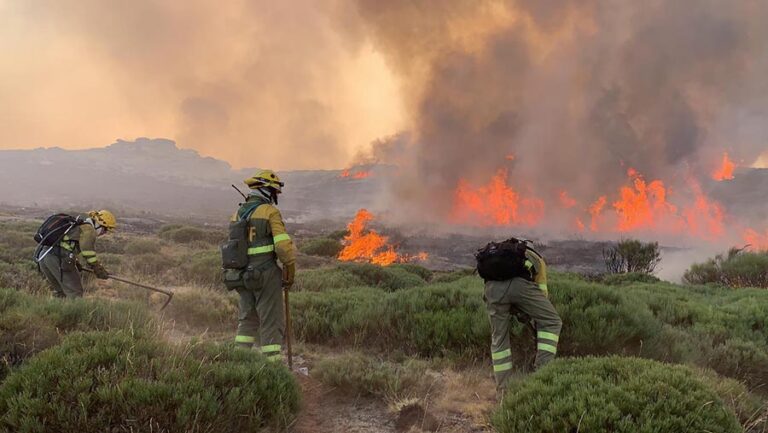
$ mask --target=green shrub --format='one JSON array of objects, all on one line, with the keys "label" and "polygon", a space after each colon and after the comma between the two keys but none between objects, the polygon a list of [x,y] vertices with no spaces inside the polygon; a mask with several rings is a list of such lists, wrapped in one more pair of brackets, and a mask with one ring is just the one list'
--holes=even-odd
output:
[{"label": "green shrub", "polygon": [[269,362],[261,354],[228,346],[202,344],[173,348],[147,338],[136,339],[128,331],[72,334],[59,346],[42,353],[11,374],[0,386],[0,427],[13,431],[41,432],[58,431],[102,432],[107,431],[153,431],[176,432],[207,431],[257,431],[267,426],[282,427],[289,423],[298,409],[299,390],[289,371],[281,364]]},{"label": "green shrub", "polygon": [[156,241],[149,239],[134,239],[125,243],[124,253],[129,255],[152,254],[159,254],[161,250],[161,245]]},{"label": "green shrub", "polygon": [[31,260],[22,260],[12,263],[8,263],[0,262],[0,287],[6,287],[37,294],[44,294],[50,292],[51,288],[49,284],[38,270],[37,265]]},{"label": "green shrub", "polygon": [[601,283],[613,286],[630,284],[635,283],[659,283],[661,280],[654,276],[646,273],[632,272],[630,273],[604,274],[600,279]]},{"label": "green shrub", "polygon": [[328,257],[336,257],[343,248],[341,242],[337,240],[328,238],[312,238],[301,243],[299,250],[305,254]]},{"label": "green shrub", "polygon": [[362,395],[373,395],[386,398],[394,401],[404,399],[425,391],[429,384],[429,380],[426,374],[427,366],[426,362],[415,360],[409,360],[401,364],[389,362],[359,353],[348,353],[336,357],[324,358],[317,363],[313,370],[313,375],[326,384],[333,386],[344,392]]},{"label": "green shrub", "polygon": [[432,271],[422,266],[410,263],[399,263],[388,266],[392,269],[401,269],[418,276],[425,281],[429,281],[433,275]]},{"label": "green shrub", "polygon": [[207,250],[197,252],[183,258],[179,267],[180,279],[183,283],[195,285],[210,288],[223,288],[222,277],[222,260],[219,252]]},{"label": "green shrub", "polygon": [[0,289],[0,358],[9,364],[16,365],[33,355],[58,343],[62,335],[74,331],[129,329],[136,333],[147,333],[153,329],[153,323],[145,307],[140,305],[126,302],[113,303],[105,301],[86,299],[66,300],[43,298],[12,290]]},{"label": "green shrub", "polygon": [[156,278],[173,268],[177,265],[177,262],[171,258],[161,254],[153,253],[155,254],[144,254],[133,256],[128,256],[123,264],[123,268],[132,274],[136,274],[144,276],[148,275]]},{"label": "green shrub", "polygon": [[384,267],[372,264],[364,263],[343,263],[338,265],[338,269],[348,272],[357,276],[367,285],[374,287],[378,287],[389,291],[419,286],[425,284],[425,280],[419,276],[404,269],[391,266]]},{"label": "green shrub", "polygon": [[661,259],[661,253],[657,242],[649,243],[644,243],[637,240],[628,239],[620,241],[617,245],[603,250],[603,256],[608,273],[639,273],[652,274]]},{"label": "green shrub", "polygon": [[323,291],[337,289],[342,289],[359,286],[363,286],[364,282],[357,276],[347,271],[335,268],[318,268],[320,269],[303,270],[297,271],[295,291]]},{"label": "green shrub", "polygon": [[430,282],[437,283],[448,283],[453,282],[473,274],[475,270],[473,269],[462,269],[449,272],[435,272]]},{"label": "green shrub", "polygon": [[492,422],[497,432],[520,432],[541,433],[578,431],[591,432],[680,432],[684,431],[733,432],[742,431],[734,415],[710,387],[698,379],[697,374],[685,367],[668,365],[641,359],[612,357],[556,360],[532,376],[511,385],[501,405],[493,415]]},{"label": "green shrub", "polygon": [[768,288],[768,251],[758,252],[748,252],[737,249],[731,249],[725,256],[719,255],[702,263],[692,265],[684,274],[683,280],[690,284],[718,284],[734,288],[753,287]]},{"label": "green shrub", "polygon": [[177,243],[188,244],[195,242],[204,242],[210,244],[217,244],[223,241],[226,235],[223,231],[214,231],[201,229],[196,227],[186,226],[182,226],[180,227],[176,227],[163,231],[162,228],[159,234],[160,238]]},{"label": "green shrub", "polygon": [[6,230],[4,231],[0,231],[0,245],[8,249],[19,249],[36,245],[36,243],[33,239],[34,232],[28,233],[11,230]]},{"label": "green shrub", "polygon": [[117,235],[109,235],[107,236],[99,237],[96,243],[96,251],[99,253],[123,254],[125,251],[126,244],[131,241],[127,241],[125,236]]},{"label": "green shrub", "polygon": [[172,301],[164,312],[165,317],[174,319],[177,323],[191,329],[234,330],[237,324],[238,310],[238,297],[236,292],[214,292],[210,290],[198,288],[186,288],[175,292]]},{"label": "green shrub", "polygon": [[341,229],[343,230],[338,230],[334,231],[327,235],[328,238],[341,241],[344,238],[349,235],[349,231],[346,229]]}]

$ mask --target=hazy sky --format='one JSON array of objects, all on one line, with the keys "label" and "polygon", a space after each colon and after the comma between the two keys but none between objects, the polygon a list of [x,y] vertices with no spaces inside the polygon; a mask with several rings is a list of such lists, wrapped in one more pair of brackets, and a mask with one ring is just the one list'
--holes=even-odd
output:
[{"label": "hazy sky", "polygon": [[398,132],[405,127],[397,84],[383,58],[364,38],[351,41],[340,36],[333,1],[295,0],[288,2],[260,1],[156,0],[109,1],[99,0],[0,0],[0,149],[58,146],[73,149],[105,146],[117,138],[130,139],[140,136],[172,138],[182,147],[195,149],[204,154],[227,160],[234,166],[269,166],[277,168],[337,168],[347,165],[360,147],[366,147],[373,139]]}]

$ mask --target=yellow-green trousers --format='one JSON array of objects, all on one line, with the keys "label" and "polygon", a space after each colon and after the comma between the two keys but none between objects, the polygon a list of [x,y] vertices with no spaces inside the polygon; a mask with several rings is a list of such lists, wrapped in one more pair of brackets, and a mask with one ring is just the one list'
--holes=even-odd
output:
[{"label": "yellow-green trousers", "polygon": [[497,387],[501,390],[505,388],[513,372],[512,356],[510,340],[510,333],[511,321],[516,312],[520,312],[531,318],[535,326],[537,341],[537,354],[533,368],[539,368],[553,359],[556,354],[562,322],[557,312],[545,293],[533,282],[520,278],[504,281],[487,281],[485,285],[485,294],[486,306],[489,314],[492,331],[491,351]]},{"label": "yellow-green trousers", "polygon": [[258,342],[260,351],[271,360],[277,361],[281,360],[281,352],[285,329],[285,321],[283,307],[282,276],[281,270],[275,263],[262,270],[249,271],[245,279],[245,287],[236,289],[240,295],[238,328],[235,342],[244,347],[251,347]]},{"label": "yellow-green trousers", "polygon": [[62,252],[62,257],[57,256],[52,252],[46,255],[40,263],[40,269],[45,277],[49,282],[54,292],[54,296],[58,297],[77,298],[83,296],[83,288],[81,278],[75,264],[76,258],[68,253]]}]

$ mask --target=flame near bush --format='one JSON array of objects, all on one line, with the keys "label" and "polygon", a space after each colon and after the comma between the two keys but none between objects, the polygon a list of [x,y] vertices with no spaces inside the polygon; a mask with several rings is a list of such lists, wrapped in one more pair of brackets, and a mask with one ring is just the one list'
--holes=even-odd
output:
[{"label": "flame near bush", "polygon": [[362,261],[384,266],[399,262],[407,262],[415,259],[422,260],[426,260],[428,256],[427,253],[422,252],[413,257],[398,254],[395,249],[389,242],[389,237],[380,235],[376,231],[367,229],[368,223],[374,219],[374,215],[366,209],[360,209],[357,213],[355,217],[348,225],[349,234],[345,237],[346,245],[339,254],[338,259],[344,261]]}]

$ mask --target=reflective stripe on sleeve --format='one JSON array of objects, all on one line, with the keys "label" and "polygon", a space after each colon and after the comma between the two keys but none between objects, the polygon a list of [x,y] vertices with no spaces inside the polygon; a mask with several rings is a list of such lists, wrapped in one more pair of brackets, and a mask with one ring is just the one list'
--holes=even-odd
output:
[{"label": "reflective stripe on sleeve", "polygon": [[241,335],[237,335],[235,338],[235,342],[240,343],[255,343],[256,340],[255,337]]},{"label": "reflective stripe on sleeve", "polygon": [[248,248],[247,254],[250,255],[255,255],[273,252],[274,250],[274,245],[266,245],[268,246],[254,247]]},{"label": "reflective stripe on sleeve", "polygon": [[542,291],[547,292],[548,292],[548,287],[546,283],[541,283],[543,284],[539,284],[539,287]]},{"label": "reflective stripe on sleeve", "polygon": [[502,351],[492,353],[492,357],[493,361],[498,360],[511,356],[511,349],[507,349]]},{"label": "reflective stripe on sleeve", "polygon": [[64,242],[61,242],[60,245],[60,247],[68,251],[73,251],[74,248],[68,243]]},{"label": "reflective stripe on sleeve", "polygon": [[505,371],[512,369],[513,365],[511,362],[510,362],[498,365],[494,365],[493,369],[495,373],[496,372],[500,372]]},{"label": "reflective stripe on sleeve", "polygon": [[533,264],[530,260],[526,260],[525,262],[525,266],[529,271],[532,267],[533,269]]},{"label": "reflective stripe on sleeve", "polygon": [[89,250],[80,251],[82,252],[80,253],[85,257],[91,257],[96,256],[96,252],[94,251]]},{"label": "reflective stripe on sleeve", "polygon": [[90,264],[93,264],[98,262],[98,258],[96,257],[88,257],[90,258],[86,258],[86,262]]},{"label": "reflective stripe on sleeve", "polygon": [[556,334],[548,332],[543,331],[539,331],[538,333],[537,331],[537,336],[539,339],[543,339],[550,340],[554,342],[558,342],[560,337]]},{"label": "reflective stripe on sleeve", "polygon": [[544,343],[538,343],[537,346],[538,350],[540,350],[552,353],[552,354],[556,354],[557,350],[556,346],[550,344]]},{"label": "reflective stripe on sleeve", "polygon": [[283,241],[289,241],[291,240],[290,236],[286,233],[282,233],[284,234],[279,234],[273,237],[273,242],[276,244]]}]

